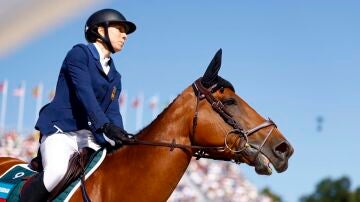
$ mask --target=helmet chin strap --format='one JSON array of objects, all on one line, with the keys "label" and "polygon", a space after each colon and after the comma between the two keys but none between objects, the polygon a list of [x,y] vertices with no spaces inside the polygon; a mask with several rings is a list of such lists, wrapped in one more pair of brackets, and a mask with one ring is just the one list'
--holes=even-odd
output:
[{"label": "helmet chin strap", "polygon": [[115,53],[115,51],[110,41],[110,38],[108,32],[109,23],[105,23],[104,26],[104,33],[105,37],[104,37],[97,32],[97,31],[92,30],[90,31],[94,34],[104,42],[108,49],[111,53]]},{"label": "helmet chin strap", "polygon": [[111,43],[110,38],[108,32],[108,23],[106,23],[105,32],[105,38],[101,37],[104,39],[102,39],[105,43],[109,50],[110,51],[113,53],[115,53],[115,51]]}]

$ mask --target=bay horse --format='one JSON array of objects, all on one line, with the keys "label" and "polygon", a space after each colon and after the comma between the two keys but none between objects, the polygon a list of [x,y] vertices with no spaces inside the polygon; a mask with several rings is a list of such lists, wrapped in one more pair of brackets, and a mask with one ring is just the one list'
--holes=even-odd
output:
[{"label": "bay horse", "polygon": [[[86,188],[92,201],[166,201],[174,190],[190,163],[192,157],[231,161],[238,163],[244,163],[254,167],[258,174],[268,175],[272,173],[271,163],[278,173],[285,171],[288,166],[288,160],[295,150],[281,133],[273,121],[265,119],[236,94],[232,84],[218,75],[220,69],[222,52],[221,48],[213,58],[204,75],[187,88],[150,124],[139,132],[133,142],[130,142],[106,157],[100,166],[86,181]],[[0,158],[0,175],[13,165],[25,162],[12,158]],[[79,188],[69,201],[82,201],[82,195]]]}]

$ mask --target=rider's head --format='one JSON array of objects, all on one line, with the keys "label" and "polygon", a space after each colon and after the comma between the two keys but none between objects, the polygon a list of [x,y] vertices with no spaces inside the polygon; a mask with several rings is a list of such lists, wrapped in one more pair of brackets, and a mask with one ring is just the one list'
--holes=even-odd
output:
[{"label": "rider's head", "polygon": [[121,50],[126,39],[127,35],[135,31],[136,27],[134,23],[127,21],[125,17],[119,12],[113,9],[102,9],[92,14],[88,19],[85,26],[85,37],[88,42],[93,43],[99,41],[104,44],[109,51],[113,53],[117,52]]}]

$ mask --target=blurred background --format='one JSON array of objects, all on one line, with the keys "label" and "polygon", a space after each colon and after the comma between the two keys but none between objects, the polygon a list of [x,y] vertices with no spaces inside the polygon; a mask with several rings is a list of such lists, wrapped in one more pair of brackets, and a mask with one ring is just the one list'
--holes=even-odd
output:
[{"label": "blurred background", "polygon": [[67,53],[76,43],[86,43],[84,36],[84,25],[89,15],[102,8],[113,8],[118,10],[137,25],[137,31],[130,35],[123,51],[113,56],[117,69],[122,75],[123,92],[119,101],[126,129],[134,133],[148,124],[184,89],[202,75],[213,55],[219,48],[223,48],[223,61],[220,75],[233,83],[238,94],[265,117],[271,117],[295,148],[295,153],[290,160],[288,171],[267,176],[257,175],[252,167],[207,160],[193,161],[170,200],[171,201],[360,201],[359,142],[358,119],[360,112],[360,25],[360,2],[327,0],[311,1],[221,1],[207,0],[192,1],[138,0],[80,0],[76,1],[36,0],[0,1],[0,134],[0,156],[15,156],[28,161],[37,149],[37,133],[33,129],[39,109],[52,100],[61,63]]}]

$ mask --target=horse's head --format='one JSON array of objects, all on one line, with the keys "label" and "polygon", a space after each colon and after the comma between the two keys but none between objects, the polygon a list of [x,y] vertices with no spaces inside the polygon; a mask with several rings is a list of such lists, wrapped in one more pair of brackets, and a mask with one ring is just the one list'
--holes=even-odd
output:
[{"label": "horse's head", "polygon": [[[288,160],[293,153],[294,149],[281,133],[273,121],[269,119],[265,119],[261,116],[242,99],[236,93],[232,84],[218,75],[221,64],[221,48],[216,54],[207,69],[203,77],[196,81],[192,86],[197,97],[197,102],[193,119],[191,139],[193,145],[204,146],[205,149],[198,150],[197,156],[226,160],[231,160],[238,163],[244,163],[255,167],[256,173],[261,174],[269,175],[273,172],[270,167],[270,162],[278,172],[282,172],[286,170],[288,166]],[[214,147],[217,149],[209,149],[209,147]]]}]

